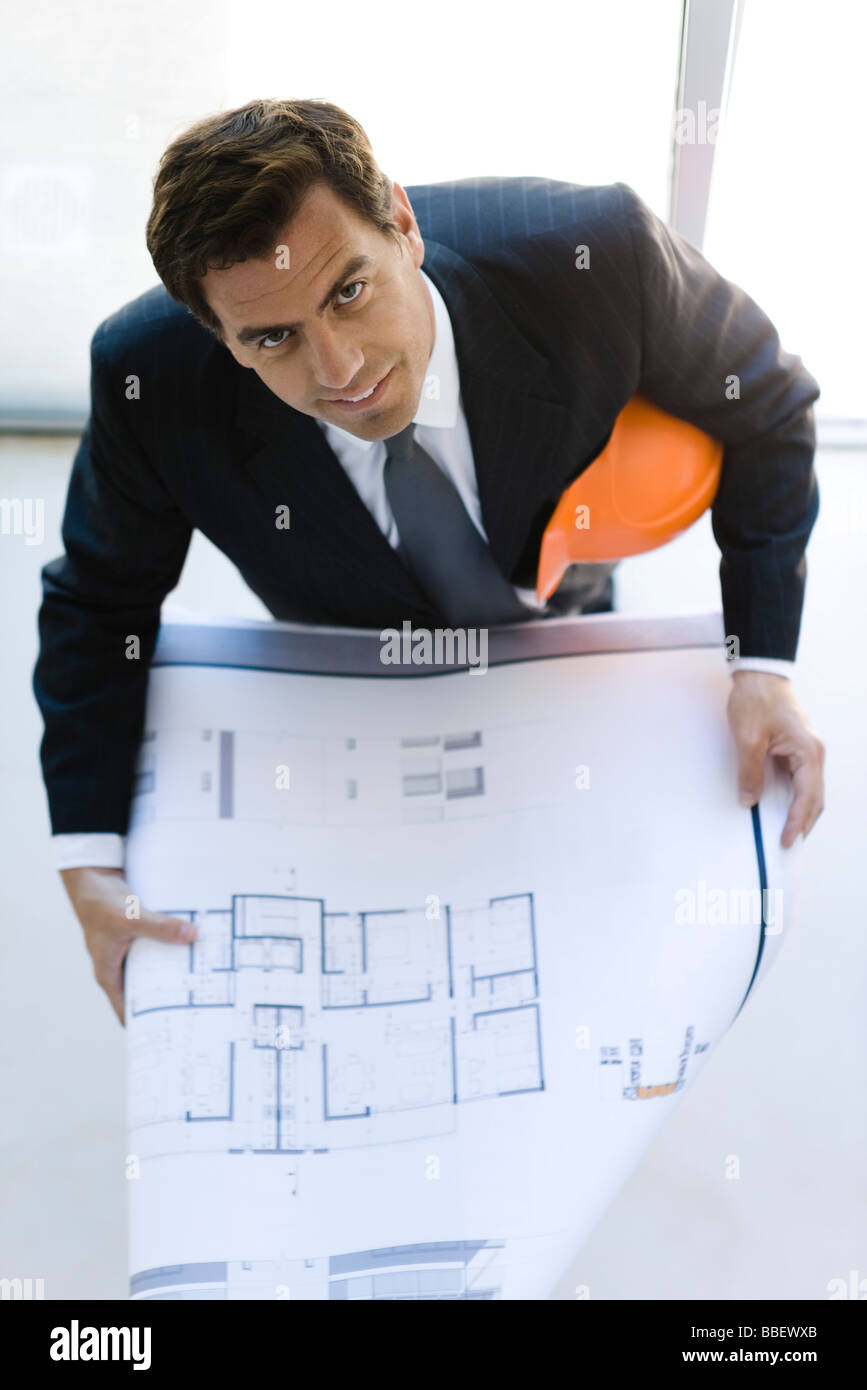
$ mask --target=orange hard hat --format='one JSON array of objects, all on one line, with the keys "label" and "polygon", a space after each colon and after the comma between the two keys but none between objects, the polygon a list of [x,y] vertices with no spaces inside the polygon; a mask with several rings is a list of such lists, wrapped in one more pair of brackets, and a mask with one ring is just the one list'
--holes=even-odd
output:
[{"label": "orange hard hat", "polygon": [[635,394],[620,412],[605,448],[563,494],[544,532],[540,552],[537,580],[538,600],[545,601],[553,594],[570,564],[581,562],[612,561],[660,547],[689,527],[712,503],[719,484],[724,445],[696,427],[665,412],[647,400]]}]

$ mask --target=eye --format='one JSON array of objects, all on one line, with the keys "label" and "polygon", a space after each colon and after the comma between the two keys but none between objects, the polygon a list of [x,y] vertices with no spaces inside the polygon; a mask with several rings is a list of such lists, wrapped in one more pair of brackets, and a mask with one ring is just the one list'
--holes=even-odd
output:
[{"label": "eye", "polygon": [[[367,283],[364,279],[345,284],[335,296],[335,303],[342,307],[357,301]],[[285,344],[288,339],[295,335],[292,329],[280,329],[259,339],[256,343],[257,349],[275,349]],[[357,291],[349,298],[341,301],[340,296],[346,295],[351,291]]]},{"label": "eye", "polygon": [[346,285],[338,292],[337,300],[339,296],[345,294],[349,291],[359,287],[359,293],[353,294],[351,298],[342,302],[349,303],[353,302],[358,298],[366,283],[364,280],[357,280]]},{"label": "eye", "polygon": [[[257,343],[257,348],[272,348],[281,346],[287,339],[290,334],[290,330],[276,330],[274,333],[260,339]],[[281,335],[284,335],[279,342],[273,342],[272,339]]]}]

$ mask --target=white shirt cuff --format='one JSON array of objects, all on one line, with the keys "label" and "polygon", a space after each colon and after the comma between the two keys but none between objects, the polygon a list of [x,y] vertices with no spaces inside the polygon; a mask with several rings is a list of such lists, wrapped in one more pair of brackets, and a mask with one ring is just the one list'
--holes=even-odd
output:
[{"label": "white shirt cuff", "polygon": [[795,662],[785,659],[780,659],[756,657],[741,657],[728,660],[732,673],[738,670],[755,670],[783,676],[791,680],[794,676]]},{"label": "white shirt cuff", "polygon": [[57,870],[80,867],[124,868],[124,837],[114,833],[62,833],[51,836],[55,863]]}]

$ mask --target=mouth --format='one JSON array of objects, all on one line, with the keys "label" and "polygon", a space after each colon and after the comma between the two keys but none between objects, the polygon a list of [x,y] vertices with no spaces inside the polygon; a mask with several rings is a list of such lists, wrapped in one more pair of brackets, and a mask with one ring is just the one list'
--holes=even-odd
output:
[{"label": "mouth", "polygon": [[358,413],[369,408],[381,399],[388,387],[392,373],[393,368],[364,392],[360,393],[353,397],[330,399],[326,402],[329,406],[336,407],[343,412],[352,413]]}]

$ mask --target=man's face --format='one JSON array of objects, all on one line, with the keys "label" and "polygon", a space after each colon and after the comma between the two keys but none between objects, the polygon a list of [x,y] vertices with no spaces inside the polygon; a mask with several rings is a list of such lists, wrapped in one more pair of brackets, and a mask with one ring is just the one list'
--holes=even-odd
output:
[{"label": "man's face", "polygon": [[[393,187],[392,215],[401,232],[399,243],[363,219],[327,186],[318,184],[309,191],[295,216],[284,226],[271,257],[237,264],[225,270],[209,270],[202,283],[207,300],[222,325],[224,342],[240,365],[252,368],[273,393],[297,411],[339,426],[364,440],[389,438],[410,423],[416,411],[434,341],[434,308],[420,272],[424,246],[406,195],[397,183]],[[377,387],[370,399],[353,404],[347,400],[370,390]]]}]

